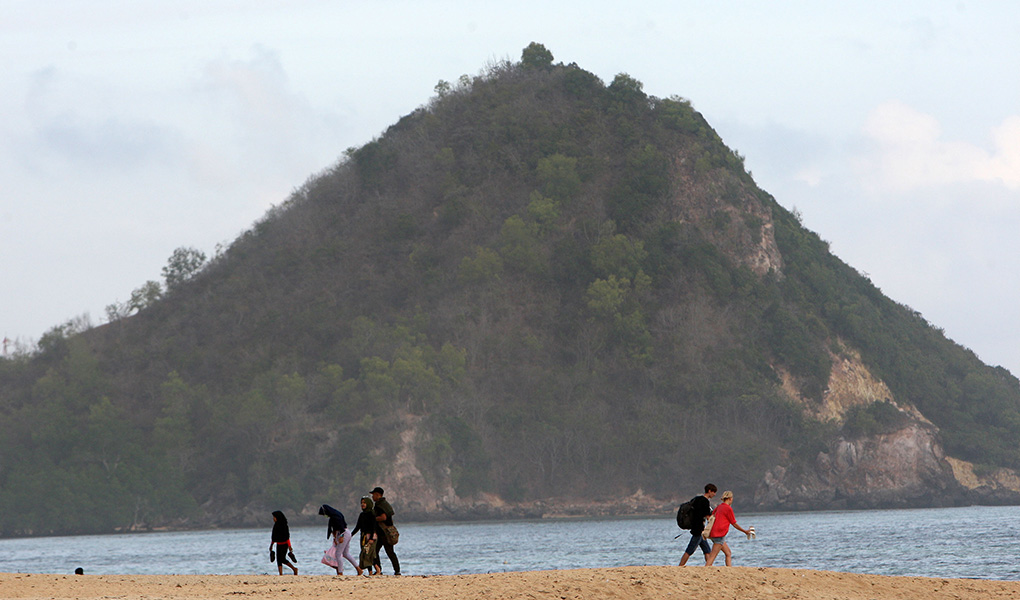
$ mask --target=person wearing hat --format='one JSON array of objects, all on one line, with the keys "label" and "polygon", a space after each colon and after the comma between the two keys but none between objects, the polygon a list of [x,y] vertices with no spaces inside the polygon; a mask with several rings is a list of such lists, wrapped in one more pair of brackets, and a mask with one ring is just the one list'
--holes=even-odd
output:
[{"label": "person wearing hat", "polygon": [[[371,495],[374,502],[374,512],[376,520],[380,526],[393,526],[393,520],[394,510],[384,496],[384,492],[383,488],[377,486],[371,491]],[[395,553],[393,545],[386,535],[380,535],[380,542],[387,555],[390,560],[396,576],[401,575],[399,561]]]}]

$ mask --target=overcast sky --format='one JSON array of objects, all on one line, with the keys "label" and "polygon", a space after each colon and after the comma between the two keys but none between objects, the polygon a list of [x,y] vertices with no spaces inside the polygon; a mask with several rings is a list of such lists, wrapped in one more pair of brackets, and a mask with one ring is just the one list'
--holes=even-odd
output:
[{"label": "overcast sky", "polygon": [[364,144],[432,97],[437,81],[478,74],[495,60],[517,60],[532,40],[545,44],[558,62],[575,63],[606,81],[625,71],[656,97],[687,97],[731,147],[742,154],[757,183],[829,243],[834,253],[867,276],[893,299],[912,308],[985,360],[1020,375],[1020,16],[1020,3],[1012,1],[771,1],[556,2],[398,1],[0,0],[0,335],[29,344],[55,325],[87,313],[95,325],[105,321],[105,308],[159,275],[175,247],[192,246],[211,256],[317,172],[337,162],[345,149]]}]

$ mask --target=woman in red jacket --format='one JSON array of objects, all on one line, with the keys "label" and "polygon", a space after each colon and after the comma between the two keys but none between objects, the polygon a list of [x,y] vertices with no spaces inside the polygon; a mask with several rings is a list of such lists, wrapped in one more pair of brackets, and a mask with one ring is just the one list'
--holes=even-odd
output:
[{"label": "woman in red jacket", "polygon": [[712,549],[706,560],[706,566],[711,566],[720,550],[724,553],[726,566],[732,566],[731,550],[725,539],[731,524],[738,530],[749,535],[749,530],[743,529],[736,521],[732,507],[733,493],[727,490],[723,492],[720,503],[713,512],[714,522],[708,536],[713,543]]}]

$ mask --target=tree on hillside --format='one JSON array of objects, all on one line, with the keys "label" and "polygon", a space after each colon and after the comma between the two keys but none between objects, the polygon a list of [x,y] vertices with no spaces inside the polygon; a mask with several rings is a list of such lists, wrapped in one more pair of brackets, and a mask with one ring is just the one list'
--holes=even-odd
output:
[{"label": "tree on hillside", "polygon": [[129,309],[136,311],[140,311],[155,303],[162,296],[162,289],[160,285],[157,281],[150,280],[132,292],[129,302]]},{"label": "tree on hillside", "polygon": [[543,45],[532,41],[522,52],[522,56],[521,63],[523,67],[530,68],[547,69],[551,67],[554,58],[552,53]]},{"label": "tree on hillside", "polygon": [[189,279],[203,267],[206,261],[206,254],[192,247],[180,247],[175,250],[162,270],[167,290],[171,290],[181,283]]}]

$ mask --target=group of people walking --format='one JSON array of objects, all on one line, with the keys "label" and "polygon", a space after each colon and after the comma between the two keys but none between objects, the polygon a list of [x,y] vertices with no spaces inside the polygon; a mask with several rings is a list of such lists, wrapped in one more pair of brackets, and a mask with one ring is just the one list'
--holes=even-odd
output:
[{"label": "group of people walking", "polygon": [[[720,504],[713,509],[710,501],[717,493],[718,487],[709,482],[704,488],[704,493],[692,498],[693,524],[691,528],[691,538],[681,558],[679,565],[684,567],[692,554],[700,547],[705,557],[705,566],[712,566],[720,551],[725,555],[725,566],[732,566],[732,557],[731,550],[725,539],[731,526],[752,538],[754,534],[754,528],[745,529],[737,523],[732,507],[733,495],[732,491],[723,491]],[[711,548],[707,541],[712,542]]]},{"label": "group of people walking", "polygon": [[[361,509],[355,527],[351,531],[342,512],[326,504],[321,505],[318,512],[328,518],[327,538],[331,540],[331,546],[324,554],[322,562],[334,568],[338,576],[343,574],[343,560],[349,562],[359,575],[382,575],[380,549],[384,550],[390,561],[395,575],[401,575],[399,561],[394,550],[399,535],[393,523],[394,510],[385,497],[383,488],[377,487],[360,500]],[[754,536],[754,528],[745,529],[738,524],[732,506],[734,493],[724,490],[719,504],[713,509],[711,503],[718,491],[718,487],[709,482],[704,488],[704,493],[691,499],[691,538],[678,565],[684,566],[699,547],[705,556],[705,566],[712,566],[720,551],[724,554],[726,566],[732,566],[732,554],[726,539],[731,525],[749,537]],[[276,563],[281,576],[285,565],[297,575],[298,571],[286,517],[281,511],[274,511],[272,515],[274,520],[270,548],[270,561]],[[360,553],[356,561],[350,550],[350,543],[354,535],[360,533]]]},{"label": "group of people walking", "polygon": [[[377,487],[360,500],[361,509],[354,529],[350,530],[342,512],[326,504],[319,507],[319,514],[328,517],[327,538],[331,540],[331,545],[324,554],[322,562],[335,569],[338,576],[343,574],[343,560],[347,561],[356,568],[357,575],[381,575],[380,548],[384,550],[390,561],[395,575],[400,576],[400,566],[394,548],[399,536],[393,522],[394,510],[385,497],[383,488]],[[276,563],[281,576],[285,565],[297,576],[298,570],[290,539],[287,519],[281,511],[274,511],[272,515],[274,520],[270,550],[270,561]],[[360,532],[360,551],[357,561],[351,553],[350,544],[352,537]]]}]

